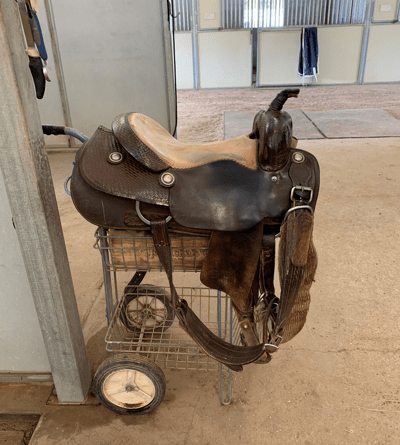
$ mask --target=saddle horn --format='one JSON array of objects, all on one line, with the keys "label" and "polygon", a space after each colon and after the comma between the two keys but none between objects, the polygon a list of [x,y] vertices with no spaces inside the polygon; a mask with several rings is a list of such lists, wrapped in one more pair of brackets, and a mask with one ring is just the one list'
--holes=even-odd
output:
[{"label": "saddle horn", "polygon": [[261,167],[268,171],[275,171],[279,170],[288,162],[292,139],[292,121],[290,116],[286,111],[281,111],[286,101],[291,97],[298,97],[300,89],[285,89],[278,93],[267,110],[261,110],[255,117],[253,124],[253,129],[249,138],[258,138],[258,162]]},{"label": "saddle horn", "polygon": [[297,98],[300,91],[300,89],[287,89],[278,93],[278,94],[270,104],[269,107],[273,109],[278,111],[282,110],[283,106],[288,99],[288,98],[292,97],[296,97]]}]

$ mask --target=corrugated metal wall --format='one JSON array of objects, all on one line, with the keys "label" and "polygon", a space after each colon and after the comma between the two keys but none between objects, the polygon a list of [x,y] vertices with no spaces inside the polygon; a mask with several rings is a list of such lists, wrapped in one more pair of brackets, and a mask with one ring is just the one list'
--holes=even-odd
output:
[{"label": "corrugated metal wall", "polygon": [[317,0],[313,1],[307,0],[223,0],[223,28],[284,28],[289,27],[346,24],[363,23],[365,19],[366,0]]},{"label": "corrugated metal wall", "polygon": [[192,0],[173,0],[173,4],[174,26],[177,31],[190,31],[192,28]]},{"label": "corrugated metal wall", "polygon": [[[364,23],[367,0],[317,0],[313,1],[307,0],[221,0],[222,29],[272,28],[279,28],[305,26],[349,24],[357,24]],[[174,0],[175,30],[180,31],[191,31],[192,0]]]}]

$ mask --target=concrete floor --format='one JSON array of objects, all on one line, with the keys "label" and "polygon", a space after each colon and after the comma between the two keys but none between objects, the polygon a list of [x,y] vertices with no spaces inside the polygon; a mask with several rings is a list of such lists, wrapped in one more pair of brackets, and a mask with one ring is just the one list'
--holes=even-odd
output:
[{"label": "concrete floor", "polygon": [[[316,215],[314,237],[319,256],[319,266],[312,290],[312,302],[306,325],[301,333],[278,351],[269,365],[248,365],[242,373],[233,375],[234,403],[227,407],[219,403],[217,375],[211,373],[188,371],[166,371],[167,389],[165,400],[158,409],[148,415],[137,417],[119,416],[99,405],[77,406],[46,405],[52,389],[49,385],[0,385],[0,406],[4,413],[40,413],[42,417],[31,441],[31,445],[72,444],[110,445],[115,444],[255,444],[266,443],[287,445],[292,444],[400,444],[399,416],[400,408],[399,342],[398,337],[400,315],[398,274],[399,238],[399,190],[400,138],[357,139],[300,141],[298,147],[310,151],[318,158],[321,169],[321,190]],[[99,253],[92,248],[94,228],[77,213],[70,199],[63,191],[63,181],[72,167],[73,153],[49,155],[87,349],[93,373],[106,355],[104,337],[106,326],[102,271]],[[193,279],[182,274],[178,281],[183,283]]]},{"label": "concrete floor", "polygon": [[[294,136],[298,139],[349,138],[386,137],[400,137],[400,121],[382,109],[373,108],[371,109],[337,110],[321,111],[314,111],[290,110],[290,114],[292,118],[294,131]],[[250,132],[253,124],[254,113],[232,112],[224,112],[224,127],[225,139],[233,138]]]}]

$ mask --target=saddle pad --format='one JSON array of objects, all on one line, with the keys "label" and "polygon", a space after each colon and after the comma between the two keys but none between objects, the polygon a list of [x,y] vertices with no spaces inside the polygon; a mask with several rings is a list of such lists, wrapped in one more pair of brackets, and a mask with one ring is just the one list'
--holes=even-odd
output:
[{"label": "saddle pad", "polygon": [[[99,127],[91,138],[85,145],[79,160],[80,171],[84,180],[91,186],[97,190],[113,195],[142,201],[153,204],[168,206],[169,198],[169,190],[160,186],[158,181],[159,175],[148,170],[139,162],[127,153],[118,142],[111,132],[103,127]],[[124,158],[120,164],[112,164],[108,161],[110,153],[120,152]]]},{"label": "saddle pad", "polygon": [[174,219],[181,225],[192,228],[225,231],[239,231],[246,230],[254,226],[265,217],[276,218],[283,217],[285,213],[290,207],[290,194],[292,186],[292,181],[288,174],[289,164],[279,171],[275,172],[268,172],[261,169],[254,171],[240,165],[232,161],[220,161],[213,163],[185,170],[173,169],[169,171],[175,176],[176,182],[170,190],[170,209]]}]

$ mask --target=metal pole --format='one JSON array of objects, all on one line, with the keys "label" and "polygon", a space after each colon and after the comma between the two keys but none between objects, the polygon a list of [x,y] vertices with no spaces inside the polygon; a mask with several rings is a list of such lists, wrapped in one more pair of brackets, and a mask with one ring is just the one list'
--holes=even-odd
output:
[{"label": "metal pole", "polygon": [[91,375],[75,297],[68,259],[49,166],[31,74],[28,67],[28,62],[16,1],[0,0],[0,129],[0,164],[16,230],[30,285],[46,350],[59,400],[63,402],[84,402],[91,382]]},{"label": "metal pole", "polygon": [[109,268],[110,263],[109,246],[107,242],[107,231],[104,227],[99,227],[100,246],[101,250],[103,274],[104,280],[104,284],[106,304],[106,312],[107,322],[109,326],[111,323],[114,306],[111,276]]},{"label": "metal pole", "polygon": [[362,44],[360,58],[358,76],[357,82],[360,84],[364,84],[364,78],[366,62],[368,47],[369,38],[371,23],[374,12],[375,0],[367,0],[364,27],[362,40]]},{"label": "metal pole", "polygon": [[[52,50],[54,59],[56,74],[58,82],[60,96],[65,125],[69,127],[73,127],[66,86],[64,76],[59,45],[56,28],[52,4],[51,0],[44,0],[45,7],[50,35],[51,39]],[[70,147],[77,146],[74,142],[74,138],[68,136],[68,142]]]},{"label": "metal pole", "polygon": [[192,39],[192,50],[193,72],[193,77],[194,89],[200,89],[199,62],[198,39],[198,7],[197,0],[192,0],[192,18],[191,16],[192,24],[192,33],[191,31]]}]

